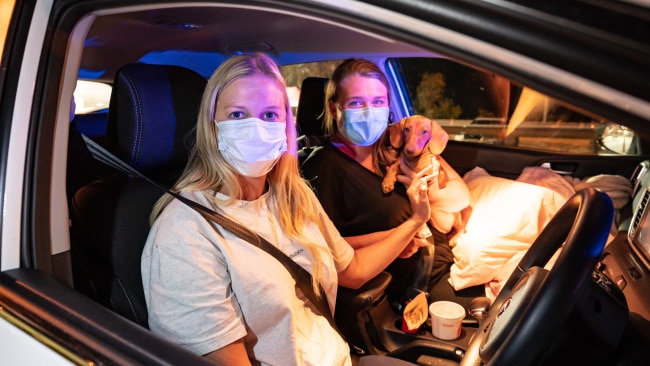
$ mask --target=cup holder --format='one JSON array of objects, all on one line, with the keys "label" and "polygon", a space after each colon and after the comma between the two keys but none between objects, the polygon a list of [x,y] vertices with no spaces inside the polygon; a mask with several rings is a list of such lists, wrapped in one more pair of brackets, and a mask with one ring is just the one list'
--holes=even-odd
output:
[{"label": "cup holder", "polygon": [[402,328],[402,318],[398,317],[393,323],[394,328],[393,333],[397,338],[402,340],[402,342],[410,340],[432,340],[437,343],[450,343],[464,348],[468,346],[469,340],[474,333],[476,332],[478,323],[475,319],[469,317],[463,320],[461,334],[458,339],[450,340],[443,340],[435,337],[432,333],[431,323],[431,319],[429,316],[418,330],[414,332],[405,332]]},{"label": "cup holder", "polygon": [[[425,322],[422,325],[417,331],[411,333],[412,334],[416,334],[422,332],[426,332],[431,333],[432,328],[431,327],[431,318],[427,318]],[[402,330],[402,319],[401,317],[397,319],[396,318],[394,325],[396,329]],[[409,334],[409,332],[404,332],[408,334]]]}]

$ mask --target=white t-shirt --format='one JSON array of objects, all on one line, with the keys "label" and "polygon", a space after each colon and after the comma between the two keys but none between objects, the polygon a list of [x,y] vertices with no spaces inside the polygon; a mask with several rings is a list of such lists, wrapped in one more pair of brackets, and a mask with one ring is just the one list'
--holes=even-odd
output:
[{"label": "white t-shirt", "polygon": [[[243,337],[251,360],[263,365],[350,365],[349,347],[295,285],[295,281],[285,267],[271,255],[218,226],[223,236],[219,235],[198,212],[178,200],[173,200],[163,211],[151,229],[142,256],[142,276],[151,330],[201,355],[221,348]],[[223,210],[227,216],[246,226],[278,247],[304,268],[311,272],[312,258],[308,250],[289,240],[268,210],[267,203],[268,193],[254,201],[239,201]],[[337,290],[337,272],[346,268],[352,260],[353,250],[341,236],[321,208],[326,228],[322,234],[316,223],[307,227],[303,235],[322,247],[322,284],[333,311]],[[183,192],[184,196],[209,207],[210,203],[201,193]]]}]

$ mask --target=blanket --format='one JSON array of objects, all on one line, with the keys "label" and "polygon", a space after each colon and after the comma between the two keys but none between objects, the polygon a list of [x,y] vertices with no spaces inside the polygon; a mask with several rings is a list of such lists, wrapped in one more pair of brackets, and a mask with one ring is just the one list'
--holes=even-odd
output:
[{"label": "blanket", "polygon": [[[539,233],[562,206],[577,190],[587,187],[593,187],[604,191],[613,199],[615,208],[620,209],[630,199],[632,188],[629,180],[621,176],[603,175],[583,179],[565,178],[549,169],[538,167],[526,167],[516,180],[492,176],[481,167],[477,167],[465,174],[463,178],[470,190],[472,214],[467,224],[466,232],[457,238],[457,242],[453,250],[454,262],[450,270],[449,282],[456,291],[476,285],[484,285],[487,297],[494,299],[518,263]],[[546,266],[551,269],[559,250]],[[613,222],[612,231],[617,227]]]}]

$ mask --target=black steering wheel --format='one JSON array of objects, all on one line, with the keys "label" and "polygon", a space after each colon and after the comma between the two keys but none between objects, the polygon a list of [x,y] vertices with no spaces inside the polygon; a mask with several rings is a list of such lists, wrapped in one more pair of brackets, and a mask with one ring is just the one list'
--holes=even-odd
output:
[{"label": "black steering wheel", "polygon": [[[558,335],[578,300],[580,290],[591,278],[595,266],[602,252],[611,228],[614,212],[612,201],[605,193],[589,188],[578,192],[568,200],[550,221],[536,239],[498,295],[474,336],[461,362],[461,366],[480,365],[532,365],[538,362]],[[551,270],[546,272],[543,267],[564,242],[564,247]]]}]

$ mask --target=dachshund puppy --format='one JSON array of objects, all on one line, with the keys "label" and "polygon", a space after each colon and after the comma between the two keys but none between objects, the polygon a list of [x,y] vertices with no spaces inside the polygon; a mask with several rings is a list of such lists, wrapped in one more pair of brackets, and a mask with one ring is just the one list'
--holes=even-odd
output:
[{"label": "dachshund puppy", "polygon": [[416,115],[404,118],[399,122],[389,126],[379,147],[379,162],[386,167],[386,173],[382,182],[382,189],[384,193],[390,193],[394,188],[396,177],[400,172],[400,160],[414,172],[418,172],[432,164],[438,171],[438,180],[439,188],[444,188],[446,181],[445,175],[436,158],[445,148],[448,140],[448,135],[437,122],[420,115]]},{"label": "dachshund puppy", "polygon": [[[396,177],[400,172],[400,160],[413,171],[417,172],[433,164],[434,170],[438,170],[438,184],[440,189],[444,188],[447,181],[444,171],[437,160],[437,156],[444,150],[448,141],[448,135],[438,123],[420,115],[416,115],[405,118],[389,127],[382,138],[381,142],[378,146],[378,162],[385,167],[386,173],[382,182],[382,189],[385,194],[391,192],[394,188]],[[473,208],[469,206],[459,212],[454,213],[454,223],[451,231],[447,234],[451,247],[455,245],[457,236],[465,232],[465,227]]]}]

